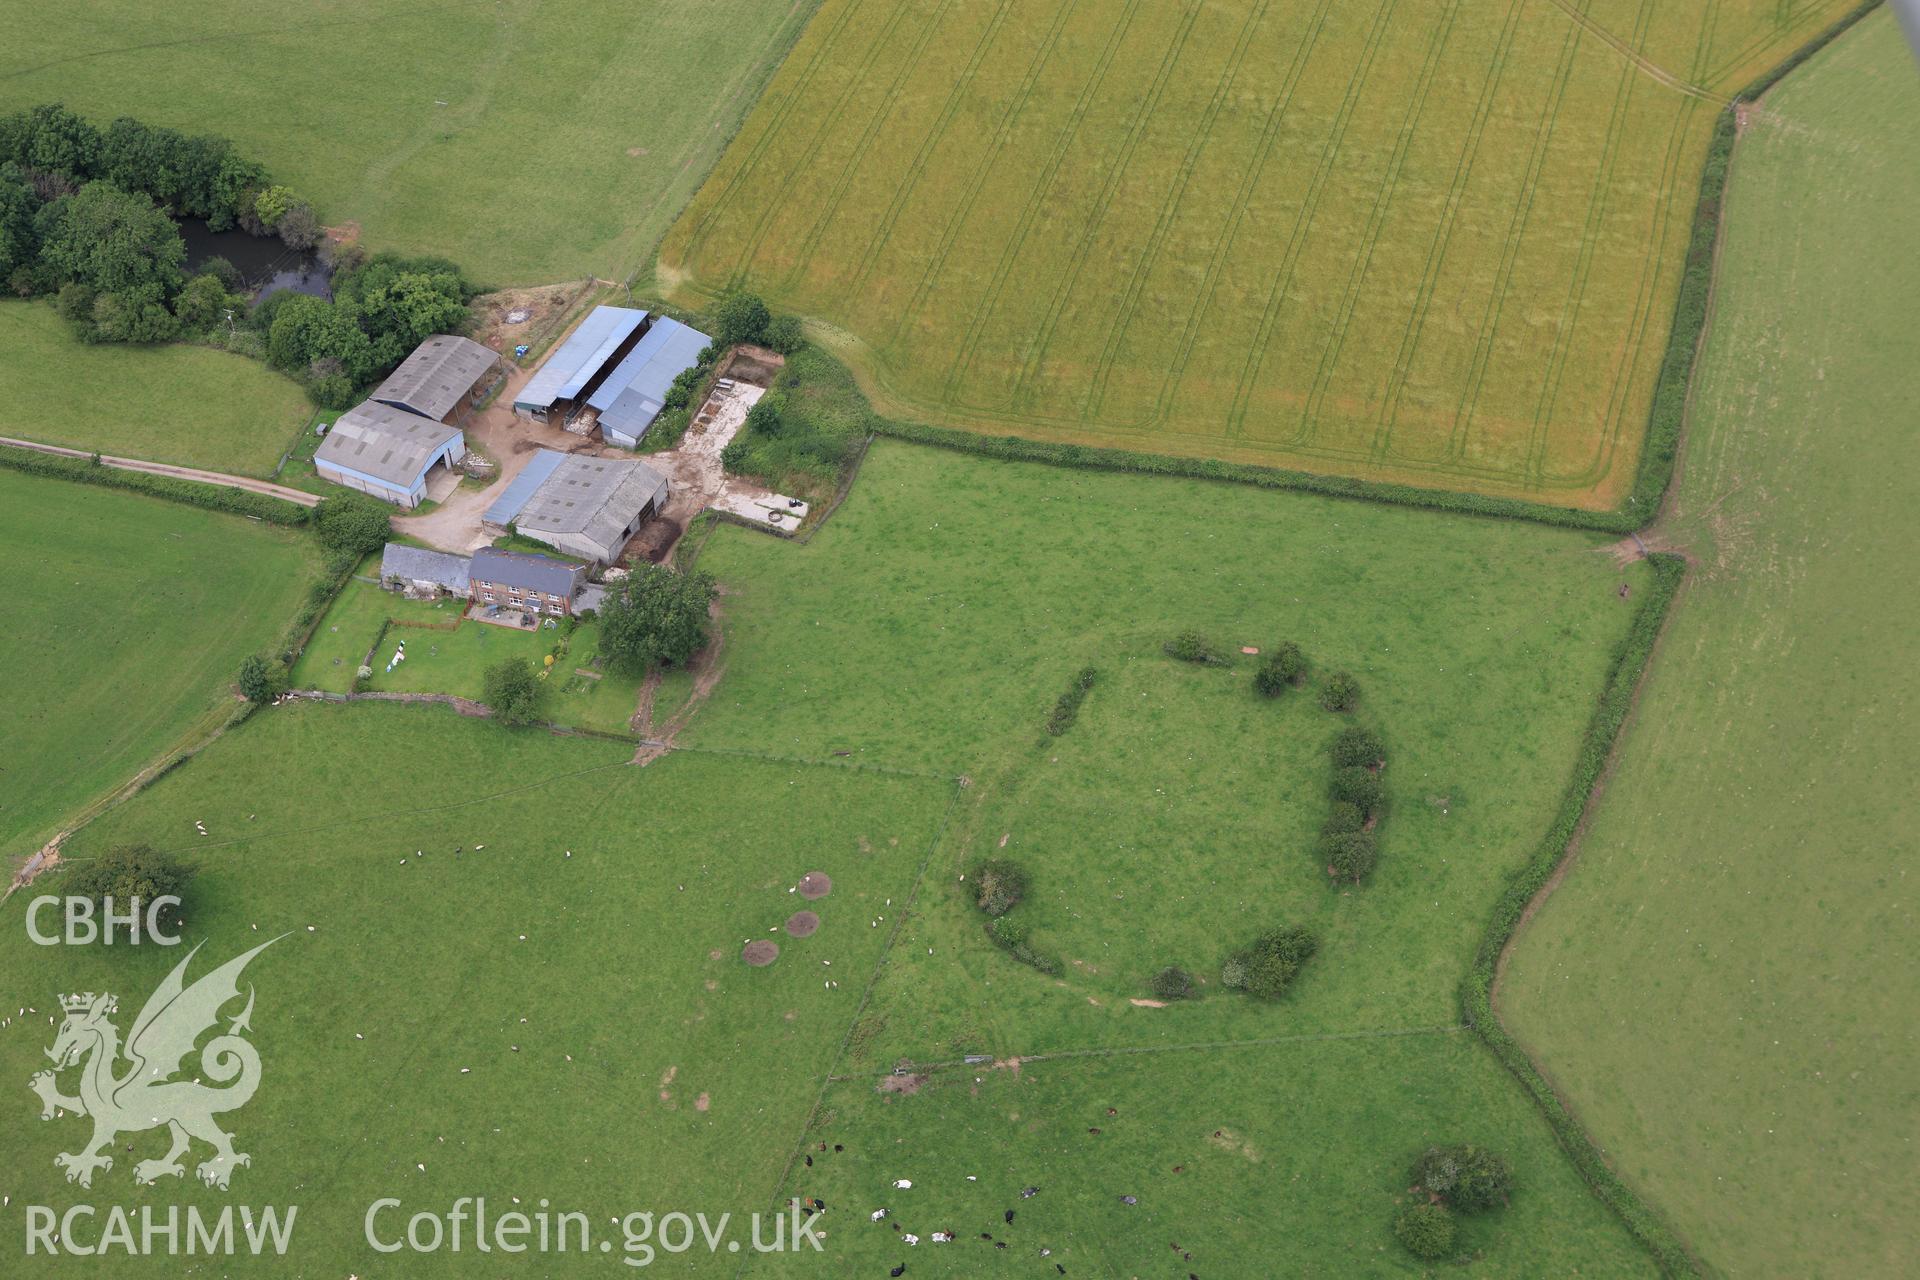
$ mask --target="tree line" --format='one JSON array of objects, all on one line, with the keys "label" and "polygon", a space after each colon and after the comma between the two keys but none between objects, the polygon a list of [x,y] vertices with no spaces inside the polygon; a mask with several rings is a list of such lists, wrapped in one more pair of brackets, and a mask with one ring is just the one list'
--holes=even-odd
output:
[{"label": "tree line", "polygon": [[[50,299],[81,341],[140,343],[192,340],[268,361],[300,382],[325,407],[344,409],[431,333],[463,331],[469,323],[468,304],[476,291],[453,263],[437,258],[409,259],[323,244],[323,227],[311,205],[220,136],[185,134],[122,116],[103,129],[62,106],[50,103],[0,117],[0,278],[18,297]],[[203,219],[215,232],[238,228],[303,251],[319,246],[334,274],[332,300],[280,291],[253,303],[236,268],[217,258],[190,274],[179,219]]]}]

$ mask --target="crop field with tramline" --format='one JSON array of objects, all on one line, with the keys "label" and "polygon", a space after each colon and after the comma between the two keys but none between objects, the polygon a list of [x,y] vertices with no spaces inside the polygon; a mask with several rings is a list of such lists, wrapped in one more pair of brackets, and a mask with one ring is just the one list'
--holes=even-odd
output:
[{"label": "crop field with tramline", "polygon": [[1589,509],[1619,505],[1633,481],[1713,119],[1728,95],[1844,12],[1847,3],[1500,2],[1105,0],[828,0],[660,254],[662,280],[691,299],[743,283],[814,319],[851,357],[884,408],[946,425],[1528,497]]}]

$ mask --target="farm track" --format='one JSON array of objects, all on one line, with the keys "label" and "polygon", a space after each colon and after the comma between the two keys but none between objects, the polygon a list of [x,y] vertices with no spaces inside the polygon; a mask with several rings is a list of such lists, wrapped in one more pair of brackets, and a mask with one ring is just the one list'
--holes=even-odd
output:
[{"label": "farm track", "polygon": [[[101,464],[112,468],[246,491],[287,501],[308,508],[316,507],[322,499],[313,494],[249,477],[109,455],[99,455]],[[65,457],[83,459],[94,457],[89,451],[0,436],[0,444]]]}]

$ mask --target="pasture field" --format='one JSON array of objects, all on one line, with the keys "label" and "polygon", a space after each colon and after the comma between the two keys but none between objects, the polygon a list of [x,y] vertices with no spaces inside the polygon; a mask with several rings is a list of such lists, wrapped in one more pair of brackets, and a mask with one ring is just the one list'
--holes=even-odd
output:
[{"label": "pasture field", "polygon": [[179,344],[145,347],[110,344],[90,346],[78,342],[48,304],[0,301],[0,435],[112,454],[267,478],[313,410],[296,384],[257,361],[212,349]]},{"label": "pasture field", "polygon": [[0,669],[7,673],[6,731],[0,734],[0,857],[29,853],[79,808],[123,783],[202,724],[227,714],[230,685],[243,658],[279,640],[317,568],[309,540],[271,526],[132,494],[0,470],[0,533],[10,584],[6,624],[0,627]]},{"label": "pasture field", "polygon": [[[1469,1224],[1462,1246],[1488,1275],[1648,1276],[1652,1263],[1565,1161],[1543,1117],[1458,1020],[1453,994],[1500,885],[1549,821],[1610,659],[1632,621],[1645,568],[1619,569],[1594,535],[1227,485],[1058,470],[882,442],[834,520],[803,546],[718,527],[698,555],[724,584],[725,674],[671,754],[642,769],[619,744],[507,731],[433,707],[303,705],[270,709],[75,838],[74,858],[133,837],[187,851],[201,866],[193,926],[226,948],[289,928],[318,963],[258,962],[258,1035],[277,1082],[235,1120],[255,1152],[249,1199],[303,1204],[303,1270],[374,1273],[359,1219],[375,1196],[426,1208],[476,1193],[584,1206],[597,1224],[630,1207],[760,1210],[788,1196],[823,1196],[833,1275],[905,1260],[866,1215],[905,1176],[926,1198],[893,1204],[908,1230],[967,1228],[969,1244],[913,1254],[915,1275],[1053,1274],[1037,1249],[1078,1275],[1169,1266],[1176,1239],[1201,1275],[1420,1273],[1387,1231],[1413,1154],[1433,1141],[1495,1144],[1523,1179],[1512,1206]],[[1247,666],[1176,667],[1158,645],[1181,625],[1203,626],[1225,645],[1296,639],[1324,672],[1352,669],[1390,749],[1383,867],[1364,890],[1337,891],[1298,842],[1324,809],[1325,743],[1343,722],[1303,691],[1256,703]],[[1035,938],[1068,962],[1057,980],[1016,963],[986,940],[957,876],[1002,836],[1033,872]],[[1294,921],[1314,926],[1323,948],[1284,1002],[1260,1006],[1214,985],[1223,948],[1257,927]],[[8,990],[150,985],[172,957],[31,949],[0,929]],[[0,1139],[22,1152],[13,1203],[68,1203],[50,1158],[72,1126],[37,1128],[27,1107],[0,1116]],[[797,903],[785,890],[811,868],[833,876],[822,932],[800,943],[769,933]],[[1171,959],[1208,978],[1202,998],[1166,1009],[1137,1006],[1145,970]],[[1066,736],[1044,737],[1045,709],[1087,662],[1106,672]],[[916,1096],[874,1090],[894,1061],[950,1062],[988,1053],[998,1068],[935,1070]],[[0,1033],[0,1073],[26,1071],[49,1030],[32,1017]],[[742,968],[741,943],[774,935],[785,950],[770,970]],[[1016,1203],[1027,1216],[1007,1251],[976,1239]],[[691,1256],[685,1270],[736,1275],[740,1260]],[[407,1273],[454,1275],[464,1259],[441,1252]],[[607,1265],[551,1256],[552,1275]]]},{"label": "pasture field", "polygon": [[855,364],[883,412],[977,431],[1202,456],[1609,510],[1632,488],[1714,116],[1732,92],[1845,13],[1848,1],[1581,5],[1569,0],[1464,3],[1074,0],[828,0],[659,254],[662,286],[691,301],[742,283],[802,315]]},{"label": "pasture field", "polygon": [[[1003,463],[886,442],[873,447],[850,498],[807,547],[774,546],[728,526],[714,531],[697,560],[727,587],[728,673],[681,741],[965,774],[970,784],[850,1046],[813,1137],[861,1153],[794,1170],[787,1193],[851,1199],[861,1263],[904,1260],[861,1220],[898,1176],[929,1181],[928,1212],[900,1222],[923,1236],[954,1221],[969,1241],[1007,1206],[1033,1212],[1048,1234],[1012,1236],[1098,1274],[1153,1266],[1167,1239],[1213,1244],[1205,1274],[1268,1274],[1275,1255],[1303,1274],[1416,1273],[1383,1234],[1411,1150],[1447,1135],[1485,1135],[1539,1173],[1540,1202],[1473,1229],[1497,1274],[1601,1274],[1638,1274],[1648,1264],[1577,1180],[1512,1080],[1457,1026],[1456,988],[1501,885],[1548,824],[1610,656],[1627,629],[1645,568],[1620,572],[1594,536],[1294,494]],[[1251,664],[1196,669],[1166,659],[1159,645],[1183,624],[1200,627],[1227,649],[1297,640],[1322,674],[1344,667],[1367,691],[1359,719],[1380,728],[1390,751],[1381,871],[1365,889],[1331,888],[1309,849],[1325,806],[1326,744],[1346,720],[1319,709],[1311,687],[1266,704],[1250,691]],[[958,879],[975,859],[996,852],[1019,859],[1035,883],[1020,912],[1063,972],[1042,977],[990,945]],[[1320,933],[1323,951],[1280,1007],[1260,1006],[1217,987],[1223,952],[1262,926],[1304,922]],[[1169,1169],[1222,1125],[1286,1152],[1261,1162],[1216,1164],[1197,1188],[1171,1187]],[[1034,1256],[921,1248],[911,1258],[934,1275],[1017,1274]],[[1044,736],[1045,712],[1078,669],[1091,663],[1103,674],[1065,736]],[[1092,1106],[1117,1106],[1140,1123],[1110,1160],[1081,1142]],[[1172,962],[1203,977],[1200,1000],[1143,1008],[1151,973]],[[922,1100],[873,1092],[872,1081],[899,1060],[938,1064]],[[1135,1226],[1114,1219],[1122,1176],[1150,1181],[1170,1203]],[[1057,1208],[974,1198],[967,1171],[1006,1195],[1030,1182],[1058,1186],[1069,1199]],[[1000,1061],[976,1093],[967,1053]],[[921,1155],[911,1135],[931,1131],[953,1156]],[[1272,1219],[1264,1253],[1246,1251],[1248,1226]],[[1540,1233],[1520,1225],[1543,1207],[1558,1225]],[[1222,1101],[1245,1092],[1271,1099],[1243,1111]],[[1273,1088],[1246,1089],[1247,1072],[1265,1070]]]},{"label": "pasture field", "polygon": [[[64,1184],[52,1158],[83,1140],[83,1121],[41,1122],[26,1093],[0,1109],[11,1208],[0,1210],[10,1256],[20,1250],[22,1205],[160,1199],[214,1210],[231,1201],[301,1207],[288,1258],[221,1262],[229,1275],[473,1275],[474,1251],[384,1258],[364,1243],[361,1218],[378,1197],[398,1197],[407,1208],[382,1223],[402,1232],[408,1213],[483,1194],[502,1213],[513,1198],[587,1212],[598,1239],[628,1210],[752,1211],[769,1198],[885,941],[866,919],[909,888],[955,790],[950,781],[681,753],[638,770],[621,744],[510,733],[441,708],[307,705],[256,717],[74,841],[74,859],[130,838],[182,851],[200,865],[187,933],[207,945],[193,972],[285,932],[247,971],[265,1080],[255,1101],[227,1121],[253,1159],[225,1194],[187,1183],[138,1192],[127,1152],[86,1191]],[[46,1009],[61,990],[110,988],[123,995],[121,1030],[185,948],[58,948],[27,943],[18,899],[0,913],[0,962],[9,998]],[[29,1015],[0,1031],[0,1070],[17,1083],[42,1066],[53,1028]],[[818,932],[799,941],[776,931],[800,901],[787,890],[809,870],[832,877]],[[113,1257],[46,1264],[39,1274],[152,1275],[154,1260]],[[577,1254],[532,1259],[539,1274],[613,1274],[618,1260]],[[739,961],[743,938],[772,936],[784,947],[773,966],[751,970]],[[36,1274],[37,1257],[8,1274]]]},{"label": "pasture field", "polygon": [[1610,782],[1571,872],[1515,944],[1502,990],[1502,1009],[1626,1178],[1665,1209],[1707,1262],[1730,1275],[1905,1276],[1920,1253],[1920,1202],[1908,1173],[1920,1111],[1912,1069],[1920,961],[1910,883],[1917,798],[1906,762],[1920,747],[1911,641],[1920,625],[1920,599],[1903,587],[1920,544],[1908,490],[1920,456],[1911,425],[1920,372],[1906,348],[1920,319],[1920,259],[1882,249],[1920,237],[1920,85],[1892,15],[1879,12],[1796,73],[1754,108],[1733,169],[1715,309],[1673,508],[1649,536],[1696,557]]},{"label": "pasture field", "polygon": [[623,277],[646,256],[706,173],[814,8],[814,0],[657,0],[640,11],[614,0],[587,0],[558,7],[531,0],[424,6],[401,0],[322,0],[294,11],[239,11],[221,0],[192,0],[164,7],[129,0],[59,10],[11,36],[0,58],[0,110],[55,100],[102,120],[127,114],[157,125],[223,134],[309,198],[329,223],[356,226],[370,248],[445,255],[489,285],[543,283],[589,275]]}]

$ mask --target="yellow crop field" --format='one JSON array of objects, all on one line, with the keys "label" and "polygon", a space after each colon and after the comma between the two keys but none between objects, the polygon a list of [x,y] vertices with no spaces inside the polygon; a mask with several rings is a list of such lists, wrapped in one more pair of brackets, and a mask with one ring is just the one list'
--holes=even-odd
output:
[{"label": "yellow crop field", "polygon": [[1733,91],[1840,17],[1852,0],[1155,0],[827,0],[712,175],[660,249],[662,285],[690,301],[741,284],[814,321],[887,411],[971,430],[1210,457],[1605,509],[1631,490],[1713,121]]}]

